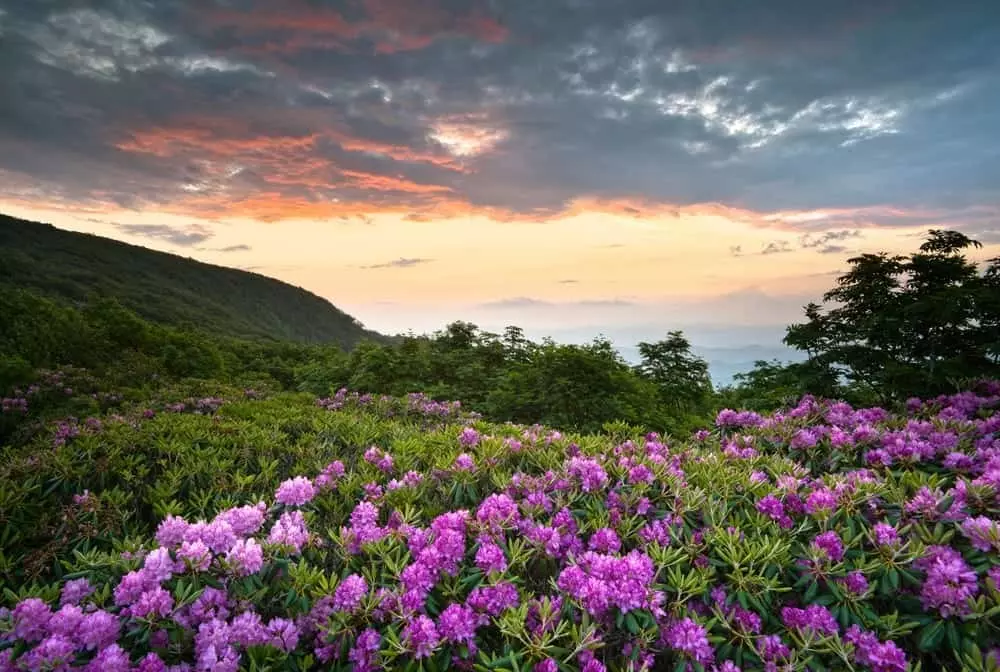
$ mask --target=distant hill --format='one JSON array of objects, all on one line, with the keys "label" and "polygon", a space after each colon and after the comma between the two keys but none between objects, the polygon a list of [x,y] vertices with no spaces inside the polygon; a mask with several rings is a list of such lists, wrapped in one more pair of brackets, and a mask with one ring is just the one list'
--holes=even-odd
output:
[{"label": "distant hill", "polygon": [[178,326],[191,326],[205,331],[235,337],[288,340],[305,343],[336,343],[347,349],[362,339],[386,341],[387,337],[370,330],[326,300],[303,289],[258,274],[217,266],[93,235],[61,230],[46,224],[0,215],[0,292],[7,288],[28,289],[78,306],[90,295],[110,296],[150,321]]},{"label": "distant hill", "polygon": [[[771,346],[759,345],[750,345],[738,347],[712,347],[692,345],[693,353],[705,359],[709,365],[709,371],[714,386],[719,387],[734,384],[734,375],[749,371],[754,368],[755,362],[760,360],[767,361],[777,360],[784,363],[804,361],[805,357],[801,352],[782,345]],[[617,349],[626,360],[632,363],[638,363],[641,359],[636,346],[622,346]]]}]

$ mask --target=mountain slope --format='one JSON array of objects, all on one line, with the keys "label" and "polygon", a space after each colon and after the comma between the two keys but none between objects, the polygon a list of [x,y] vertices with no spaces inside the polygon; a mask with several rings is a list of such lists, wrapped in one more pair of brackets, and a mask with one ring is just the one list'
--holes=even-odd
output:
[{"label": "mountain slope", "polygon": [[0,215],[0,291],[7,287],[32,290],[74,304],[84,301],[90,293],[114,298],[150,321],[180,326],[189,325],[211,332],[238,337],[279,339],[310,343],[335,343],[348,348],[364,338],[383,341],[386,337],[370,330],[326,300],[303,289],[257,274],[213,265],[88,234],[60,230],[53,226]]}]

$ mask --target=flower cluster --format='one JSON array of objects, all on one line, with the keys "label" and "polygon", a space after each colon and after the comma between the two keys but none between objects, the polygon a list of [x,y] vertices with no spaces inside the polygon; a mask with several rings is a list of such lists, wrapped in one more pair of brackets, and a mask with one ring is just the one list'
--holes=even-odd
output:
[{"label": "flower cluster", "polygon": [[[475,424],[459,408],[415,394],[401,400],[340,392],[309,410],[329,421],[328,411],[356,415],[365,447],[361,458],[323,454],[313,475],[282,471],[246,498],[215,508],[193,498],[155,524],[151,537],[123,540],[116,552],[97,551],[67,564],[68,578],[0,610],[0,669],[167,672],[250,669],[401,669],[413,660],[435,669],[472,669],[485,659],[493,665],[554,672],[559,669],[606,670],[701,669],[716,672],[855,667],[881,672],[903,672],[918,661],[924,670],[985,666],[1000,620],[1000,450],[997,390],[911,403],[908,416],[809,398],[771,417],[747,411],[722,411],[711,429],[684,443],[652,434],[619,439],[567,436],[545,428]],[[94,515],[105,494],[76,491],[78,515]],[[66,425],[99,437],[114,420],[104,417]],[[215,396],[185,403],[196,413],[216,413]],[[370,432],[372,411],[378,412],[389,431]]]}]

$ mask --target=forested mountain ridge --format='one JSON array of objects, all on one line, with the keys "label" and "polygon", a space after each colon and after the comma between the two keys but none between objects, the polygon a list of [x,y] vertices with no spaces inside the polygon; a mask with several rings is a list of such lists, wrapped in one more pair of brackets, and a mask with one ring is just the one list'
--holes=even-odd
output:
[{"label": "forested mountain ridge", "polygon": [[152,322],[177,326],[188,325],[206,331],[232,337],[273,339],[306,343],[332,343],[348,348],[364,339],[387,341],[387,337],[370,330],[326,300],[299,287],[254,273],[210,264],[93,235],[57,229],[50,225],[0,215],[0,290],[26,289],[76,306],[93,296],[112,298]]}]

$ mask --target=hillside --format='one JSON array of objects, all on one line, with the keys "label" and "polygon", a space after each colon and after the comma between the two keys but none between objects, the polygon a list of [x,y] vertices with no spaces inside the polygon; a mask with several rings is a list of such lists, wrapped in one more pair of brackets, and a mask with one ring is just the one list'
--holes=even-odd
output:
[{"label": "hillside", "polygon": [[355,319],[326,300],[303,289],[258,274],[213,265],[88,234],[59,230],[53,226],[0,215],[0,291],[11,287],[35,291],[77,305],[91,294],[112,297],[150,321],[178,326],[188,324],[207,331],[228,336],[287,340],[306,343],[335,343],[348,348],[362,339],[387,340],[383,335],[366,329]]},{"label": "hillside", "polygon": [[994,495],[999,485],[993,433],[999,423],[1000,383],[985,383],[961,394],[908,403],[905,415],[808,397],[772,416],[723,409],[705,431],[677,440],[622,427],[614,436],[555,432],[546,427],[491,423],[421,394],[380,397],[346,391],[321,399],[302,393],[264,393],[212,381],[174,385],[113,386],[79,370],[43,374],[0,414],[24,429],[0,453],[0,670],[171,671],[176,670],[482,671],[587,672],[790,670],[900,672],[935,670],[993,672],[1000,621],[1000,527]]}]

